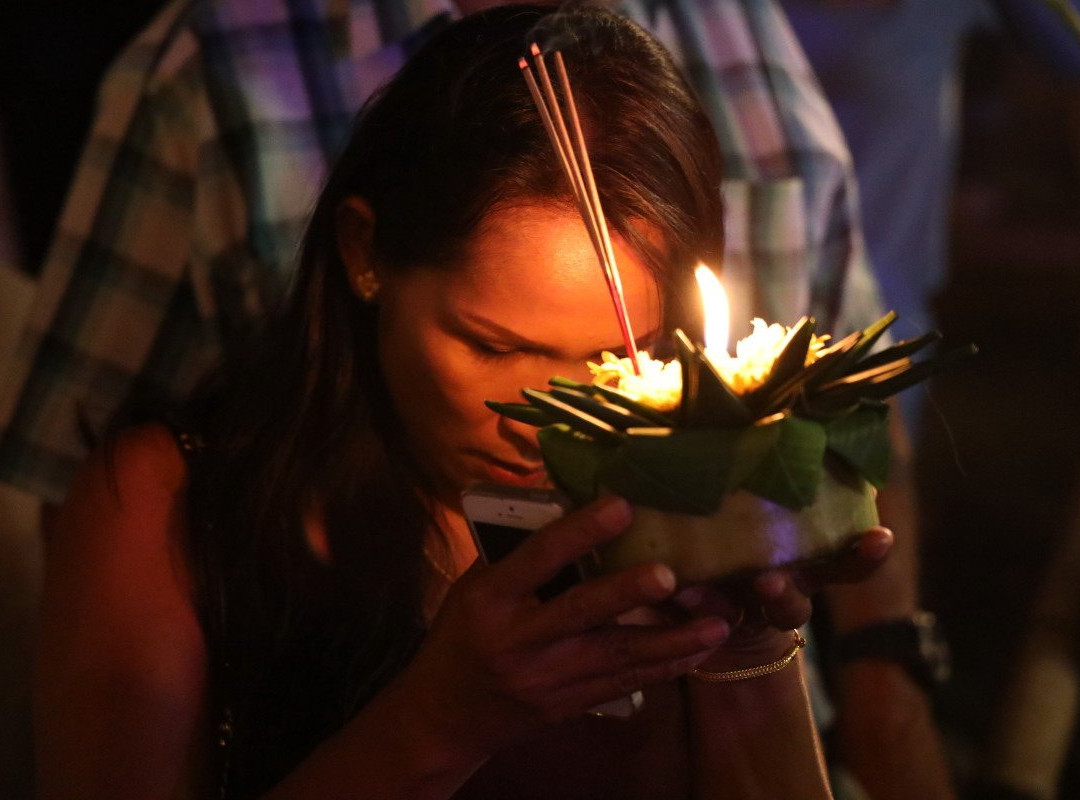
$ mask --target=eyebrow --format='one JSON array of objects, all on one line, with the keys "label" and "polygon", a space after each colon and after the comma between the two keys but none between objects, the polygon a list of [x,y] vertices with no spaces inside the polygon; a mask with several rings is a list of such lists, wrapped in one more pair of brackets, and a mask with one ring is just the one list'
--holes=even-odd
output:
[{"label": "eyebrow", "polygon": [[520,345],[539,350],[551,349],[542,343],[531,339],[486,317],[471,312],[465,311],[456,316],[484,329],[488,332],[501,336]]},{"label": "eyebrow", "polygon": [[[556,352],[547,344],[533,340],[484,316],[471,312],[465,311],[456,316],[474,325],[483,328],[488,332],[505,338],[506,340],[524,348],[546,353]],[[639,349],[652,344],[659,337],[659,328],[655,328],[643,336],[635,336]],[[622,350],[625,346],[624,342],[620,342],[612,347],[597,348],[596,352]]]}]

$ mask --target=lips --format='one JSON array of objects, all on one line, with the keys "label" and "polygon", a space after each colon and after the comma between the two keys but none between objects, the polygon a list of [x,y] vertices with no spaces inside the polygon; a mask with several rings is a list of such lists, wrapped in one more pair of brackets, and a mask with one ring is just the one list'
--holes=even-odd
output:
[{"label": "lips", "polygon": [[547,482],[547,473],[542,463],[507,462],[485,453],[477,453],[490,479],[497,483],[523,487],[535,487]]}]

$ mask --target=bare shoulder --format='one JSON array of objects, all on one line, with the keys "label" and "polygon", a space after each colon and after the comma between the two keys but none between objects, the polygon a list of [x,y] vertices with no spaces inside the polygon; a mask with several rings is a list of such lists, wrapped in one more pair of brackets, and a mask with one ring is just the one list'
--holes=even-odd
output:
[{"label": "bare shoulder", "polygon": [[94,454],[82,468],[46,540],[46,569],[38,649],[35,721],[42,797],[110,796],[111,787],[127,787],[119,796],[174,796],[161,787],[183,785],[197,771],[191,759],[204,732],[206,650],[192,591],[192,581],[183,552],[183,501],[186,470],[183,457],[166,427],[148,426],[126,432]]},{"label": "bare shoulder", "polygon": [[70,509],[88,501],[95,501],[95,505],[106,504],[111,500],[120,504],[119,511],[126,507],[155,502],[175,502],[180,499],[186,478],[186,464],[171,432],[162,425],[153,424],[137,427],[123,432],[93,453],[77,476],[65,507]]},{"label": "bare shoulder", "polygon": [[[80,471],[47,539],[46,590],[64,594],[83,589],[89,596],[83,599],[91,609],[112,603],[109,613],[131,618],[168,609],[175,618],[188,616],[192,605],[189,594],[190,578],[183,558],[185,462],[169,430],[158,424],[127,430],[94,453]],[[66,581],[61,586],[49,580],[50,576]]]}]

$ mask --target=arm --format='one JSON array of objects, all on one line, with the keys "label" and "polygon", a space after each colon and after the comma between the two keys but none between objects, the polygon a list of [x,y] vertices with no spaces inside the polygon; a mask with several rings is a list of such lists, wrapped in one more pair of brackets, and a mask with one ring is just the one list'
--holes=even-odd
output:
[{"label": "arm", "polygon": [[857,547],[849,550],[828,570],[771,570],[758,575],[747,590],[738,590],[735,596],[694,586],[679,593],[673,600],[692,616],[708,613],[736,619],[734,636],[698,668],[712,673],[769,665],[777,671],[730,682],[707,681],[692,673],[688,678],[695,797],[798,798],[832,797],[802,670],[801,652],[791,664],[776,660],[792,653],[792,630],[806,624],[812,611],[809,597],[823,581],[857,581],[881,569],[893,545],[893,536],[887,529],[875,528],[862,534]]},{"label": "arm", "polygon": [[[873,659],[861,659],[842,665],[837,676],[837,732],[840,758],[875,799],[950,798],[955,795],[929,698],[898,662]],[[878,506],[882,523],[897,532],[893,553],[878,571],[860,583],[830,585],[826,590],[836,636],[880,621],[908,617],[919,608],[917,510],[911,463],[911,447],[895,402],[891,414],[893,457],[888,485],[879,493]]]},{"label": "arm", "polygon": [[189,602],[187,581],[173,546],[177,529],[176,498],[183,479],[183,464],[166,432],[160,430],[150,435],[122,439],[115,453],[115,475],[101,453],[92,458],[75,484],[47,547],[35,689],[35,732],[37,787],[40,798],[147,796],[183,796],[206,753],[199,743],[209,741],[203,707],[205,654],[198,623]]},{"label": "arm", "polygon": [[[781,797],[808,799],[831,797],[822,756],[811,713],[799,655],[793,663],[773,674],[729,683],[707,683],[691,676],[687,678],[690,707],[692,754],[695,772],[695,799],[738,797],[742,800],[770,800]],[[773,630],[766,640],[755,648],[759,654],[755,660],[713,657],[706,668],[720,671],[769,662],[780,656],[791,643],[791,635]]]},{"label": "arm", "polygon": [[[205,771],[213,740],[212,720],[205,713],[206,652],[199,624],[191,604],[189,582],[176,547],[182,522],[179,511],[185,464],[166,430],[155,428],[122,437],[110,459],[97,452],[80,474],[59,514],[48,548],[41,631],[37,657],[35,709],[37,787],[40,798],[205,797],[219,778]],[[331,796],[312,792],[312,786],[340,790],[342,785],[373,786],[367,797],[444,797],[476,764],[455,762],[453,750],[424,732],[429,724],[400,689],[386,692],[348,730],[331,742],[282,789],[280,795]],[[380,765],[378,775],[362,774],[372,764]],[[393,792],[386,785],[391,774],[397,783]],[[357,760],[358,751],[371,757]]]}]

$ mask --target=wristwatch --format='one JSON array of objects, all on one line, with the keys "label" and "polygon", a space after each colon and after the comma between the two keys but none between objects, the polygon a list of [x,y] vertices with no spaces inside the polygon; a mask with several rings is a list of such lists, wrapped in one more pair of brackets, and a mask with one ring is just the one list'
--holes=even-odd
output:
[{"label": "wristwatch", "polygon": [[905,668],[914,681],[931,694],[949,679],[951,672],[950,650],[933,613],[920,610],[910,617],[883,621],[837,636],[834,651],[839,663],[846,663],[860,659],[882,659],[897,662]]}]

